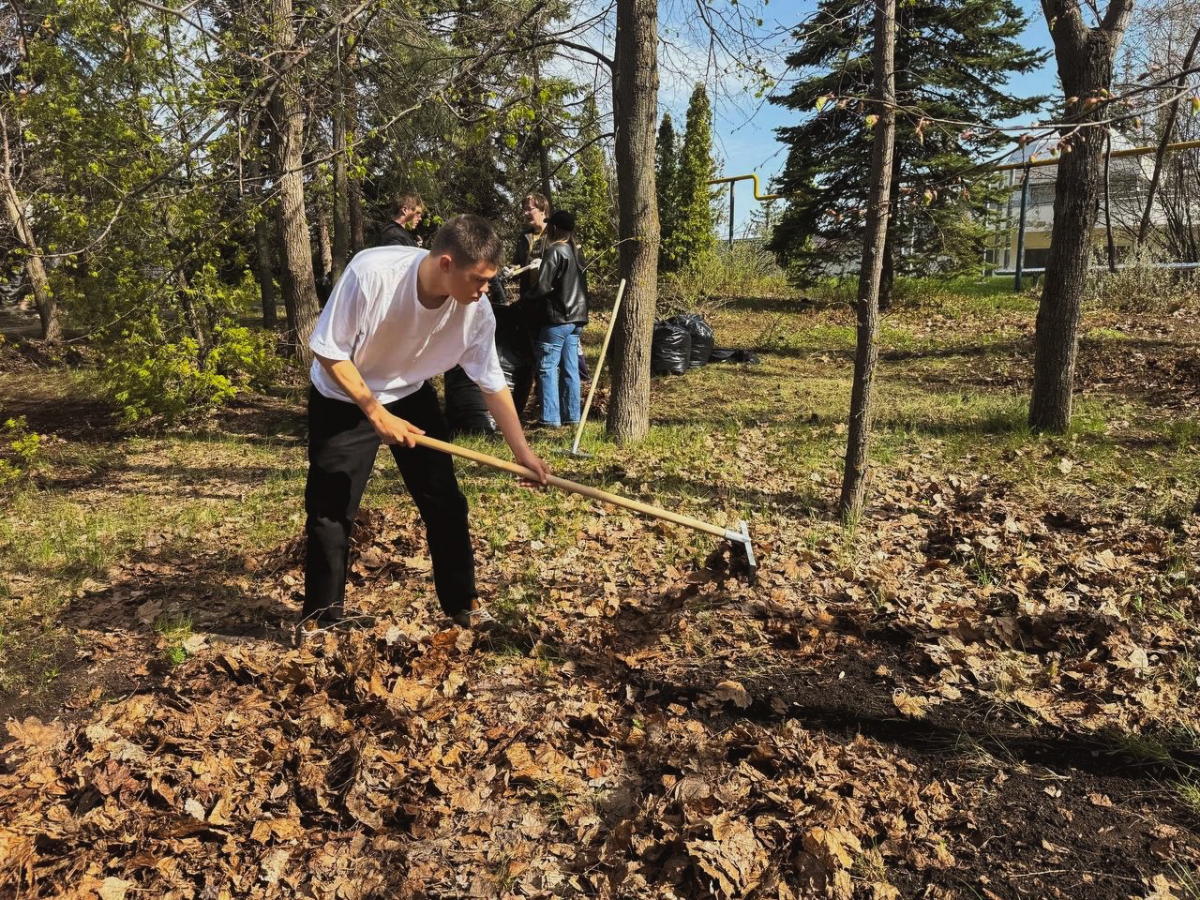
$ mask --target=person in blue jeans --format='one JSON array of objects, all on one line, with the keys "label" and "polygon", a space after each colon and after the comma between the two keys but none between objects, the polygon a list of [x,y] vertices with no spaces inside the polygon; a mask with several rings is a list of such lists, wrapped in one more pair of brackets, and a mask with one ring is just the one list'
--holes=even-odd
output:
[{"label": "person in blue jeans", "polygon": [[524,295],[534,308],[539,326],[535,346],[538,377],[539,424],[547,428],[578,424],[581,413],[581,389],[579,369],[580,335],[588,320],[588,294],[584,259],[574,240],[575,216],[568,211],[558,210],[547,219],[546,244],[536,282]]}]

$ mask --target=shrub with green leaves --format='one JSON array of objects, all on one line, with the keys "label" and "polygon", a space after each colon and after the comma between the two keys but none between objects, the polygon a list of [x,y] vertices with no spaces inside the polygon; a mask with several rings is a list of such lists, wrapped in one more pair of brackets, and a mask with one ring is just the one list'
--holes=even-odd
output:
[{"label": "shrub with green leaves", "polygon": [[26,417],[20,416],[7,419],[0,427],[0,489],[10,486],[35,471],[42,459],[41,434],[29,432]]},{"label": "shrub with green leaves", "polygon": [[120,407],[123,420],[130,424],[153,418],[169,423],[199,416],[230,400],[245,387],[265,388],[285,365],[275,352],[274,335],[237,326],[214,329],[214,335],[220,342],[206,355],[201,353],[197,342],[191,337],[163,343],[128,333],[113,344],[102,365],[102,382],[106,391]]}]

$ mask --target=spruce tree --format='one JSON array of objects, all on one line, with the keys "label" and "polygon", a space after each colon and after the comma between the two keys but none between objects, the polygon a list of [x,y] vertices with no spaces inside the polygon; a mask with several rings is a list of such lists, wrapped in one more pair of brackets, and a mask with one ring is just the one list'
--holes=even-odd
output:
[{"label": "spruce tree", "polygon": [[657,195],[660,214],[661,241],[660,248],[660,268],[667,269],[672,268],[673,256],[673,240],[675,227],[677,177],[678,173],[678,149],[675,131],[670,113],[664,113],[658,133],[655,166]]},{"label": "spruce tree", "polygon": [[693,265],[715,248],[713,190],[708,182],[715,176],[711,145],[712,112],[706,90],[702,84],[697,84],[692,94],[687,113],[686,126],[676,179],[674,232],[672,239],[673,258],[677,267],[682,269]]},{"label": "spruce tree", "polygon": [[[881,302],[886,307],[893,277],[908,271],[930,273],[960,270],[980,259],[985,238],[982,213],[985,202],[1004,199],[994,181],[980,180],[970,185],[957,177],[1009,139],[989,129],[940,122],[997,122],[1035,111],[1045,98],[1014,98],[1005,83],[1012,74],[1032,71],[1044,61],[1045,54],[1022,47],[1019,41],[1028,19],[1014,0],[914,0],[897,10],[895,61],[898,112],[893,159],[892,204],[885,253]],[[790,92],[771,101],[808,116],[799,124],[779,129],[780,138],[790,149],[777,189],[792,195],[769,245],[796,281],[803,282],[854,264],[861,251],[875,117],[859,101],[868,95],[873,75],[871,25],[875,4],[869,0],[822,0],[817,15],[797,33],[798,47],[787,63],[802,75]]]}]

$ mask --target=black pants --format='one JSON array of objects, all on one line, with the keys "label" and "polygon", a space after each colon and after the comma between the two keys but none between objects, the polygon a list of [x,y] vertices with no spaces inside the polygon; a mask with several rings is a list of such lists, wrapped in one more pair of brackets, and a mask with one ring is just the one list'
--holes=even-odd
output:
[{"label": "black pants", "polygon": [[[358,405],[329,399],[310,387],[308,416],[309,434],[309,469],[305,495],[307,543],[304,614],[339,616],[343,608],[351,531],[381,440]],[[474,559],[468,524],[468,504],[457,484],[452,458],[431,448],[396,446],[391,448],[402,477],[425,523],[437,595],[448,616],[470,608],[476,596]],[[387,410],[436,438],[446,440],[448,435],[435,390],[428,382],[414,394],[386,405]]]}]

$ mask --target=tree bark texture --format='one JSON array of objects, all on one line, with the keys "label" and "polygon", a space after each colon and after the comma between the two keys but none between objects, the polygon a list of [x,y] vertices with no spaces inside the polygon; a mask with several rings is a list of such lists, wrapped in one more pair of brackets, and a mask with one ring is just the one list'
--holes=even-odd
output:
[{"label": "tree bark texture", "polygon": [[657,266],[660,232],[654,172],[658,79],[657,54],[657,0],[618,0],[614,84],[615,153],[618,187],[620,270],[628,284],[616,331],[616,350],[612,390],[607,419],[608,434],[619,444],[641,440],[649,430],[650,353],[657,294]]},{"label": "tree bark texture", "polygon": [[321,280],[327,279],[334,270],[334,256],[330,233],[328,206],[320,200],[316,205],[316,232],[318,248],[318,257],[320,265],[319,276]]},{"label": "tree bark texture", "polygon": [[[277,214],[281,244],[281,268],[284,304],[287,315],[288,333],[297,359],[306,367],[311,364],[312,356],[308,341],[319,314],[304,196],[302,161],[304,114],[301,102],[298,72],[294,67],[277,82],[270,104],[275,171],[278,194]],[[296,38],[292,18],[292,0],[271,0],[271,38],[279,66],[295,51]]]},{"label": "tree bark texture", "polygon": [[[343,101],[345,106],[345,132],[348,148],[356,148],[358,141],[358,129],[359,101],[357,76],[358,62],[358,42],[348,51],[345,62],[346,70]],[[362,183],[360,178],[349,176],[347,180],[347,213],[349,225],[349,245],[347,251],[347,260],[366,247],[365,226],[363,215]],[[350,32],[357,35],[357,30]]]},{"label": "tree bark texture", "polygon": [[1105,137],[1102,126],[1088,124],[1107,115],[1107,104],[1099,103],[1086,112],[1085,102],[1110,86],[1113,62],[1133,8],[1133,0],[1112,0],[1098,28],[1088,28],[1077,0],[1043,0],[1043,9],[1051,28],[1059,73],[1065,96],[1079,99],[1065,111],[1076,125],[1062,129],[1063,138],[1069,139],[1071,152],[1061,154],[1057,173],[1052,232],[1043,290],[1036,323],[1034,375],[1028,422],[1034,430],[1062,433],[1068,429],[1071,417],[1079,325],[1097,209]]},{"label": "tree bark texture", "polygon": [[1104,162],[1104,204],[1107,265],[1110,273],[1116,274],[1116,248],[1112,225],[1111,206],[1111,157],[1112,151],[1111,132],[1106,130],[1105,139]]},{"label": "tree bark texture", "polygon": [[839,511],[843,521],[853,521],[862,514],[868,484],[868,458],[871,428],[874,378],[878,357],[879,299],[890,215],[895,125],[895,84],[894,61],[895,39],[895,0],[876,0],[873,97],[879,117],[875,129],[869,202],[859,279],[857,302],[857,341],[845,463]]}]

